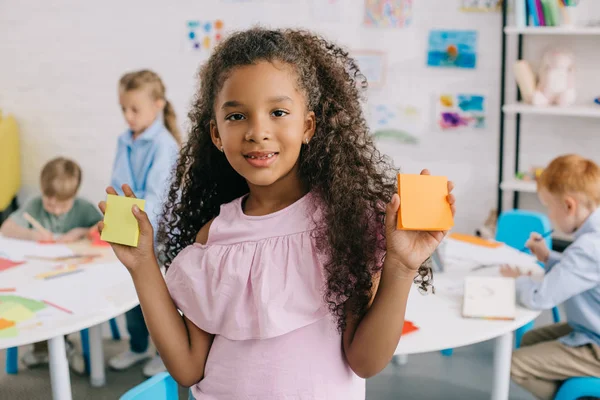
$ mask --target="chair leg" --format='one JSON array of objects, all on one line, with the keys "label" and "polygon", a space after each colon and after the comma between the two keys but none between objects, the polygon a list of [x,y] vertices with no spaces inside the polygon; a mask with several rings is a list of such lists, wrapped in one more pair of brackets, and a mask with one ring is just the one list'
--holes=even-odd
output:
[{"label": "chair leg", "polygon": [[533,321],[529,323],[516,330],[515,337],[515,348],[519,349],[521,342],[522,338],[525,333],[530,330],[534,327],[534,321]]},{"label": "chair leg", "polygon": [[449,357],[453,355],[453,349],[444,349],[446,350],[441,350],[441,354],[446,357]]},{"label": "chair leg", "polygon": [[18,350],[17,346],[12,348],[8,348],[6,352],[6,373],[9,374],[17,374],[18,372]]},{"label": "chair leg", "polygon": [[552,309],[553,319],[555,323],[559,323],[560,321],[560,313],[558,307],[555,307]]},{"label": "chair leg", "polygon": [[121,340],[121,338],[119,330],[116,319],[114,318],[110,320],[110,326],[113,339],[114,340],[119,341],[117,340]]},{"label": "chair leg", "polygon": [[91,370],[90,367],[90,355],[89,334],[88,329],[84,329],[80,331],[80,332],[83,356],[85,362],[85,366],[86,374],[89,374]]}]

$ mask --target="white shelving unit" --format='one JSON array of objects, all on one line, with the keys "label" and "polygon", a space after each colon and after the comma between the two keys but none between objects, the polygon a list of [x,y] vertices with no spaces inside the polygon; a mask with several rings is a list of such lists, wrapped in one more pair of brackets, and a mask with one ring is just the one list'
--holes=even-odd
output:
[{"label": "white shelving unit", "polygon": [[537,193],[537,185],[535,181],[522,181],[514,179],[510,180],[503,181],[500,185],[501,189],[505,191],[521,192],[528,193]]},{"label": "white shelving unit", "polygon": [[[524,193],[537,193],[537,184],[533,181],[521,181],[513,178],[520,169],[519,161],[520,151],[521,119],[526,118],[552,117],[589,118],[600,119],[600,105],[594,104],[592,100],[585,104],[578,104],[567,107],[550,106],[544,107],[535,106],[521,102],[520,93],[515,100],[506,97],[507,85],[516,85],[508,70],[512,69],[513,63],[519,59],[525,58],[523,48],[524,39],[535,40],[536,37],[545,36],[563,36],[567,39],[573,41],[580,39],[593,40],[600,39],[600,26],[518,27],[508,25],[508,2],[504,0],[502,20],[503,22],[502,49],[501,92],[501,109],[498,188],[498,211],[502,211],[503,205],[503,193],[510,192],[513,197],[513,208],[519,208],[519,194]],[[515,124],[514,149],[514,173],[504,177],[505,153],[506,126],[505,121],[507,116],[513,116]],[[507,42],[512,39],[516,40],[518,44],[518,51],[515,58],[510,57],[507,48]],[[553,238],[571,241],[571,237],[564,235],[554,234]],[[597,48],[600,48],[600,40]]]},{"label": "white shelving unit", "polygon": [[517,35],[521,34],[528,35],[585,35],[589,36],[596,35],[600,35],[600,27],[576,26],[570,27],[505,27],[504,32],[508,35]]},{"label": "white shelving unit", "polygon": [[537,115],[554,116],[575,117],[596,118],[600,118],[600,105],[593,104],[587,105],[575,105],[566,107],[552,106],[533,106],[532,104],[520,103],[504,104],[503,109],[504,113],[509,114],[524,114]]}]

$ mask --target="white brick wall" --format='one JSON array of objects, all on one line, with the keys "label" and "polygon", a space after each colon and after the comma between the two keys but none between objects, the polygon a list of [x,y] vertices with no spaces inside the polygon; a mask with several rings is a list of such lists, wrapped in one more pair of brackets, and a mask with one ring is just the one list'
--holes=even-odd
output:
[{"label": "white brick wall", "polygon": [[[377,97],[399,102],[414,102],[424,109],[427,120],[432,121],[432,97],[440,91],[482,92],[488,95],[489,118],[487,131],[472,133],[440,133],[428,128],[418,147],[385,144],[383,150],[394,157],[396,164],[409,173],[428,166],[433,173],[446,174],[455,181],[459,208],[457,229],[470,231],[480,223],[495,204],[496,191],[501,23],[499,14],[466,14],[457,12],[458,0],[415,0],[415,21],[410,29],[385,32],[360,28],[363,0],[349,0],[341,22],[324,24],[315,21],[309,1],[262,0],[243,4],[233,4],[217,0],[181,0],[173,2],[143,0],[90,2],[63,0],[30,2],[0,1],[0,108],[17,116],[22,132],[24,198],[36,192],[39,170],[48,159],[60,155],[74,157],[84,169],[83,196],[94,201],[101,199],[109,177],[117,137],[125,128],[117,102],[116,89],[118,77],[125,71],[150,67],[162,75],[167,87],[167,95],[179,113],[181,127],[186,127],[185,117],[196,82],[194,76],[201,59],[196,55],[183,51],[184,23],[187,19],[224,19],[226,28],[242,28],[258,23],[270,26],[300,26],[317,29],[351,48],[364,49],[372,47],[390,52],[388,88],[372,93]],[[577,152],[600,161],[595,149],[600,143],[598,120],[544,119],[529,117],[523,122],[522,165],[543,164],[562,152]],[[476,29],[480,32],[478,68],[473,71],[426,69],[425,64],[427,33],[431,29]],[[547,44],[560,43],[577,53],[578,86],[582,98],[600,95],[600,37],[576,39],[570,38],[531,38],[526,40],[526,51],[534,62]],[[587,0],[588,13],[600,18],[600,4]]]}]

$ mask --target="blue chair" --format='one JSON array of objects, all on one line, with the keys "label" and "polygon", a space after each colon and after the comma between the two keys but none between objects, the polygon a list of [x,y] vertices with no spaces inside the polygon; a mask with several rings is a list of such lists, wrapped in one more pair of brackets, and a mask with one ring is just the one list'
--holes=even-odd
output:
[{"label": "blue chair", "polygon": [[[502,213],[498,220],[496,235],[496,240],[516,249],[521,250],[523,249],[532,232],[536,232],[542,234],[552,230],[549,219],[544,214],[532,211],[522,210],[511,210]],[[525,333],[533,328],[534,323],[533,321],[516,330],[515,343],[516,348],[520,347],[522,337]],[[552,311],[555,324],[560,321],[560,315],[557,307],[554,307]],[[552,249],[552,238],[549,236],[545,238],[547,247]],[[527,250],[528,254],[531,251]]]},{"label": "blue chair", "polygon": [[178,385],[168,372],[163,372],[145,381],[126,392],[119,400],[178,400]]},{"label": "blue chair", "polygon": [[553,400],[576,400],[583,397],[596,397],[600,398],[600,378],[590,377],[575,377],[565,381],[562,385]]},{"label": "blue chair", "polygon": [[[6,374],[18,374],[18,348],[7,348],[6,359]],[[85,329],[80,332],[82,345],[83,355],[85,362],[86,368],[86,372],[90,373],[89,346],[88,329]],[[110,319],[110,324],[112,336],[114,340],[120,340],[121,338],[116,319]]]}]

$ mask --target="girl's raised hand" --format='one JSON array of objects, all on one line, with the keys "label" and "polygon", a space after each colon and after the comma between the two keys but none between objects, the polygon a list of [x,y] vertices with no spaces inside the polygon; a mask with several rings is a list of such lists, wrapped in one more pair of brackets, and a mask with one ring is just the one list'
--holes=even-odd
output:
[{"label": "girl's raised hand", "polygon": [[[448,231],[419,231],[397,230],[397,215],[400,204],[400,199],[398,195],[394,194],[389,204],[388,202],[386,213],[386,231],[387,253],[386,260],[390,259],[393,265],[397,265],[410,271],[416,271],[433,253],[445,236]],[[455,198],[452,192],[454,185],[450,180],[448,183],[448,190],[449,194],[447,200],[451,207],[452,215],[455,216]],[[421,171],[421,175],[430,175],[429,171],[425,169]]]},{"label": "girl's raised hand", "polygon": [[[116,256],[128,270],[133,271],[153,265],[157,265],[154,249],[154,235],[153,228],[146,213],[134,205],[132,208],[132,212],[138,223],[140,232],[137,247],[132,247],[119,244],[111,243],[110,244]],[[136,197],[131,189],[128,185],[124,184],[122,188],[124,195],[132,198]],[[100,201],[99,207],[104,215],[106,211],[106,201]],[[116,191],[113,187],[109,187],[105,190],[107,194],[118,195]],[[101,233],[105,226],[102,220],[98,225],[98,229]]]}]

